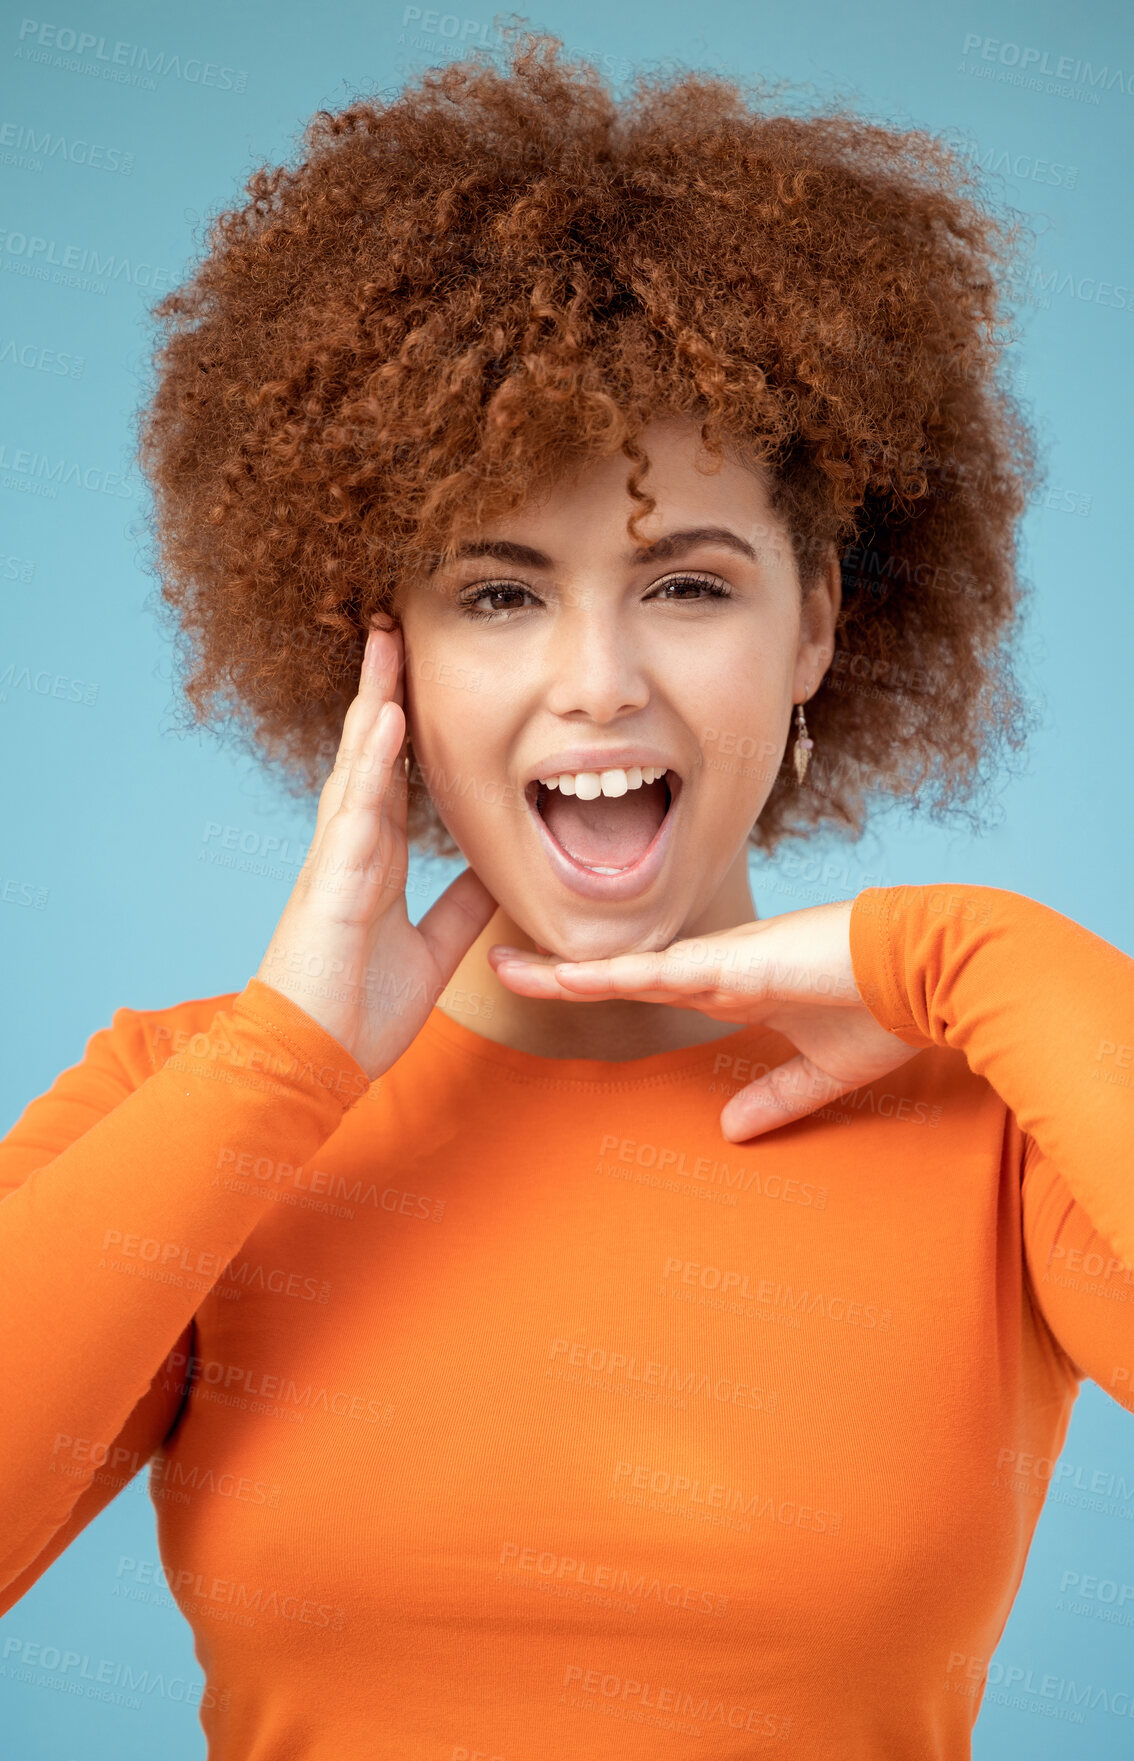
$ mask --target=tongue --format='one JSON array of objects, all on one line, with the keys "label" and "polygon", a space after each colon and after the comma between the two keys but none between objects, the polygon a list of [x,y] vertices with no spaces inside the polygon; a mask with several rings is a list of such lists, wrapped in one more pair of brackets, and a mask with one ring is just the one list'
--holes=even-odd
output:
[{"label": "tongue", "polygon": [[662,823],[666,808],[665,784],[660,779],[616,798],[601,796],[589,802],[554,790],[542,790],[542,816],[552,835],[576,861],[592,867],[627,868],[641,857]]}]

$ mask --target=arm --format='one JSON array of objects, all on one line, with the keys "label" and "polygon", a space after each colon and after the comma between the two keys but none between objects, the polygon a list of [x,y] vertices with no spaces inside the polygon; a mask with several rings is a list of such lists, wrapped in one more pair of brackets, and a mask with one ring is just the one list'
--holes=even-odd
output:
[{"label": "arm", "polygon": [[[271,1184],[238,1178],[242,1161],[295,1171],[335,1132],[345,1109],[402,1055],[497,905],[480,881],[466,868],[414,927],[406,910],[407,847],[400,633],[375,627],[368,636],[358,693],[347,712],[335,765],[321,792],[313,842],[258,974],[227,1006],[204,1013],[213,998],[150,1017],[127,1009],[89,1043],[85,1058],[28,1109],[0,1148],[0,1184],[14,1188],[0,1203],[0,1325],[5,1327],[0,1405],[12,1439],[0,1452],[0,1585],[17,1597],[153,1450],[177,1420],[181,1395],[175,1378],[157,1375],[171,1350],[186,1358],[194,1311],[271,1204]],[[174,1282],[137,1274],[175,1265],[191,1274]],[[189,1025],[184,1049],[169,1031]]]},{"label": "arm", "polygon": [[[0,1457],[0,1585],[9,1585],[8,1607],[156,1448],[177,1417],[181,1392],[159,1373],[166,1356],[187,1340],[194,1311],[271,1203],[271,1186],[235,1181],[226,1172],[244,1152],[297,1166],[312,1157],[370,1082],[361,1066],[324,1028],[274,988],[253,978],[243,992],[213,1012],[188,1005],[158,1014],[119,1009],[111,1027],[92,1036],[81,1063],[62,1073],[47,1093],[31,1102],[0,1147],[0,1315],[5,1443]],[[134,1249],[135,1272],[175,1262],[193,1273],[174,1282],[123,1273],[116,1248]]]},{"label": "arm", "polygon": [[850,924],[851,955],[860,996],[880,1023],[911,1046],[947,1045],[958,1049],[1006,1102],[1022,1133],[1023,1246],[1034,1301],[1078,1376],[1089,1375],[1123,1404],[1134,1408],[1134,1272],[1134,1135],[1134,960],[1065,916],[1018,893],[989,887],[946,884],[865,889],[853,902]]}]

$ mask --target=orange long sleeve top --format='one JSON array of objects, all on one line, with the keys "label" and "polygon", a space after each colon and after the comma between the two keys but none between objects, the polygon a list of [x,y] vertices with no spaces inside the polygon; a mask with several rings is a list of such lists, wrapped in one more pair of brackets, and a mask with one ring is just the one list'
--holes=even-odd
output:
[{"label": "orange long sleeve top", "polygon": [[[621,1761],[698,1754],[715,1761],[779,1752],[813,1761],[967,1757],[987,1665],[1008,1615],[1083,1376],[1134,1411],[1134,960],[1053,910],[1001,888],[940,885],[866,889],[850,914],[852,964],[867,1007],[919,1053],[890,1076],[742,1147],[721,1138],[717,1116],[728,1094],[795,1051],[784,1037],[760,1027],[628,1063],[545,1059],[492,1042],[438,1010],[393,1069],[375,1083],[314,1019],[266,984],[153,1011],[121,1008],[0,1143],[0,1302],[3,1310],[2,1607],[10,1607],[101,1508],[149,1461],[164,1576],[195,1635],[210,1760]],[[75,1679],[109,1680],[99,1659],[68,1654]]]}]

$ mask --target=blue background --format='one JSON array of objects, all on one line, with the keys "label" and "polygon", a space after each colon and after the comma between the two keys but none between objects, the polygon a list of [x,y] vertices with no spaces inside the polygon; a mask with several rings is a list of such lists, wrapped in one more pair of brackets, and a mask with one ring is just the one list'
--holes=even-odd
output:
[{"label": "blue background", "polygon": [[[453,14],[343,0],[318,8],[285,0],[197,0],[193,7],[61,3],[27,24],[14,6],[0,20],[2,219],[0,353],[0,733],[4,746],[0,916],[10,1039],[0,1071],[0,1128],[6,1129],[121,1005],[145,1008],[241,988],[258,965],[310,836],[314,816],[214,738],[178,731],[168,642],[154,614],[155,581],[146,571],[145,492],[132,461],[134,408],[145,397],[149,304],[189,270],[213,212],[236,203],[253,166],[292,157],[311,112],[400,84],[408,72],[458,53],[462,36],[492,41],[492,11],[473,0]],[[1049,476],[1027,519],[1025,571],[1033,585],[1019,650],[1036,726],[1026,752],[996,786],[984,832],[914,823],[891,811],[859,845],[799,845],[752,867],[760,915],[853,895],[865,885],[959,879],[1027,892],[1130,952],[1133,601],[1128,566],[1134,267],[1128,174],[1134,117],[1134,21],[1118,0],[1063,6],[960,0],[916,10],[905,0],[810,0],[770,8],[739,0],[658,5],[556,2],[528,15],[624,83],[633,64],[675,61],[802,82],[891,124],[920,125],[964,139],[1037,232],[1012,372],[1037,421]],[[189,1630],[166,1593],[140,1603],[119,1595],[121,1557],[157,1560],[153,1518],[142,1474],[0,1623],[0,1640],[41,1642],[199,1681]],[[1125,1628],[1056,1607],[1066,1571],[1134,1584],[1134,1507],[1117,1514],[1048,1501],[996,1662],[1134,1695],[1134,1599]],[[171,1761],[205,1754],[195,1708],[155,1694],[136,1712],[79,1699],[0,1675],[0,1713],[22,1761],[161,1753]],[[1098,1708],[1075,1724],[1007,1705],[990,1685],[975,1736],[977,1757],[1127,1758],[1134,1750],[1134,1721]],[[1134,1486],[1134,1423],[1090,1383],[1077,1403],[1062,1463],[1078,1487],[1115,1473]],[[145,49],[168,70],[145,76],[66,47],[80,32]],[[454,869],[416,865],[410,911],[417,917]],[[88,266],[74,286],[45,269],[37,237]],[[46,497],[37,457],[74,478]],[[215,861],[229,827],[240,866]],[[70,152],[35,152],[44,135]],[[100,279],[86,252],[113,263]]]}]

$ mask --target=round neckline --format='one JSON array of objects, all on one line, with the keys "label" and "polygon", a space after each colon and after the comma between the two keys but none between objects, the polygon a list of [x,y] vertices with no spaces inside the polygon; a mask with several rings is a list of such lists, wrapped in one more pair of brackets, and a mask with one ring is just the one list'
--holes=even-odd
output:
[{"label": "round neckline", "polygon": [[747,1061],[752,1058],[753,1047],[770,1039],[789,1045],[780,1032],[758,1025],[740,1028],[692,1046],[681,1047],[626,1060],[547,1057],[496,1041],[474,1031],[435,1006],[424,1024],[418,1038],[437,1042],[465,1057],[492,1066],[512,1079],[528,1084],[560,1087],[566,1084],[594,1089],[617,1089],[664,1084],[710,1065],[723,1050],[734,1051]]}]

